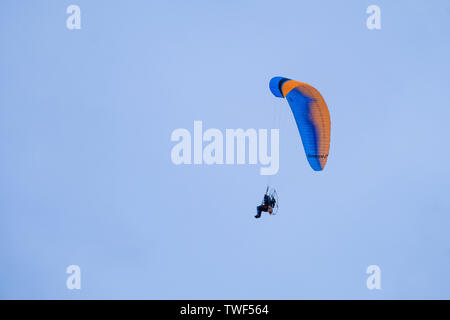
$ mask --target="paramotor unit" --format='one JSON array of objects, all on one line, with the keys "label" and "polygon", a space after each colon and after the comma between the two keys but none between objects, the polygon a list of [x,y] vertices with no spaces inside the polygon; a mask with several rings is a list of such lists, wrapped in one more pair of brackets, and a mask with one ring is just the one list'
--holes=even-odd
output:
[{"label": "paramotor unit", "polygon": [[269,196],[273,203],[272,212],[272,213],[269,212],[270,214],[275,215],[278,213],[279,205],[279,198],[276,189],[268,186],[266,194]]},{"label": "paramotor unit", "polygon": [[262,202],[256,209],[257,209],[257,213],[255,217],[257,219],[261,217],[262,212],[267,212],[271,215],[276,215],[278,211],[278,197],[277,193],[275,189],[268,186],[267,186]]}]

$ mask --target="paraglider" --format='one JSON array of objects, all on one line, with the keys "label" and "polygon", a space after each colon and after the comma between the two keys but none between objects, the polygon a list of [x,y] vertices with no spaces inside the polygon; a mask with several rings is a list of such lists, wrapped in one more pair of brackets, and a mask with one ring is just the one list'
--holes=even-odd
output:
[{"label": "paraglider", "polygon": [[282,77],[275,77],[270,80],[269,86],[273,95],[287,100],[294,116],[301,138],[307,159],[312,169],[316,171],[320,171],[324,169],[329,155],[331,122],[328,108],[324,99],[318,90],[308,84]]},{"label": "paraglider", "polygon": [[257,215],[255,215],[255,218],[260,218],[262,213],[263,212],[267,212],[272,215],[276,215],[278,208],[278,197],[275,189],[270,189],[268,185],[261,204],[261,205],[257,206]]},{"label": "paraglider", "polygon": [[[269,86],[272,93],[275,97],[285,98],[288,102],[295,120],[302,142],[305,153],[310,166],[315,171],[322,171],[326,165],[329,153],[331,124],[330,115],[326,102],[318,90],[308,84],[282,77],[275,77],[270,80]],[[255,217],[260,219],[262,212],[267,212],[272,215],[275,214],[278,208],[278,197],[274,188],[269,193],[269,185],[264,195],[261,205],[257,206],[257,213]]]}]

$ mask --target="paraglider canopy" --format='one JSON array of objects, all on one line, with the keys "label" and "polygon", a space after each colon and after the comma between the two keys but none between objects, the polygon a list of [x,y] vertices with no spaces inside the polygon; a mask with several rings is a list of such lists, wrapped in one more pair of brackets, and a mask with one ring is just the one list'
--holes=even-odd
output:
[{"label": "paraglider canopy", "polygon": [[327,161],[329,152],[331,124],[329,111],[324,99],[318,90],[308,84],[282,77],[275,77],[270,80],[269,87],[274,96],[287,99],[290,106],[299,131],[307,159],[312,169],[316,171],[320,171],[324,169]]}]

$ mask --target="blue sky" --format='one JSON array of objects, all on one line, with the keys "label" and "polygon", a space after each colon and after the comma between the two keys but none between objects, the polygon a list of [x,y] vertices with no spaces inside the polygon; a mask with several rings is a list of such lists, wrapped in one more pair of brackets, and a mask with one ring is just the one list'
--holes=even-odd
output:
[{"label": "blue sky", "polygon": [[[7,1],[0,3],[0,298],[123,299],[436,299],[450,298],[449,170],[450,66],[450,4],[446,1],[78,1]],[[170,159],[172,131],[178,128],[193,130],[193,120],[202,120],[204,128],[280,128],[280,171],[269,179],[259,174],[259,165],[175,166]],[[332,124],[330,156],[324,172],[313,172],[307,163],[287,102],[273,97],[268,88],[270,77],[278,75],[309,83],[320,90],[329,106]],[[252,218],[268,181],[278,189],[281,209],[276,217]],[[382,269],[382,290],[367,290],[365,269],[374,263]],[[65,269],[72,264],[81,266],[82,290],[67,290]],[[380,5],[382,30],[366,29],[366,8],[372,4]],[[66,8],[72,3],[81,7],[81,30],[66,29]]]}]

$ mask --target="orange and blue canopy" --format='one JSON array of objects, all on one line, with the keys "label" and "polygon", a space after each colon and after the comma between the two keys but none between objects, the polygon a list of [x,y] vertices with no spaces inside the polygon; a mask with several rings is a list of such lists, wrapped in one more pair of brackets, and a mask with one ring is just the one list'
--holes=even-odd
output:
[{"label": "orange and blue canopy", "polygon": [[270,89],[274,96],[287,99],[295,119],[301,138],[307,159],[313,170],[320,171],[324,169],[329,155],[330,139],[331,124],[329,111],[325,101],[319,91],[308,84],[282,77],[275,77],[270,80]]}]

